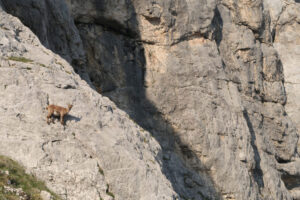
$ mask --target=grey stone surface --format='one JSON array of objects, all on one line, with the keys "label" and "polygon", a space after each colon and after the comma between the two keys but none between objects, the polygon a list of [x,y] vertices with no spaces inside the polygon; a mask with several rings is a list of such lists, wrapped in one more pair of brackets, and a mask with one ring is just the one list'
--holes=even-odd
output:
[{"label": "grey stone surface", "polygon": [[[299,104],[297,100],[300,93],[298,86],[299,46],[299,2],[292,0],[200,0],[157,0],[149,1],[141,0],[115,1],[93,0],[39,1],[42,6],[34,6],[33,0],[27,0],[22,2],[2,0],[7,11],[17,16],[36,33],[45,46],[60,54],[71,61],[81,57],[82,68],[98,92],[110,98],[136,122],[145,129],[149,131],[162,148],[158,153],[159,161],[167,191],[164,195],[168,198],[177,193],[181,199],[258,199],[300,199],[298,156]],[[93,135],[93,133],[74,133],[79,140],[66,152],[72,152],[84,147],[92,149],[98,159],[102,158],[107,164],[102,164],[103,170],[121,165],[125,168],[128,164],[123,161],[122,156],[128,155],[121,150],[116,152],[101,148],[118,137],[113,134]],[[125,185],[132,189],[133,182],[143,182],[143,172],[131,177],[126,173],[121,172],[123,179],[119,178],[115,171],[111,171],[102,183],[106,181],[112,184],[113,191],[118,199],[142,199],[139,195],[157,195],[148,199],[162,199],[159,195],[148,190],[157,187],[141,187],[137,196],[128,196]],[[78,91],[81,86],[79,78],[74,81],[53,72],[50,76],[54,80],[49,84],[59,90]],[[84,121],[87,130],[95,129],[89,124],[98,124],[103,132],[107,131],[102,114],[89,116],[80,114],[80,122],[70,120],[69,124],[74,126]],[[47,142],[45,149],[58,145],[57,147],[46,151],[58,157],[55,163],[68,158],[58,156],[60,151],[65,151],[65,143]],[[126,136],[131,143],[120,143],[127,149],[140,138],[129,132]],[[40,33],[32,18],[36,16],[40,16],[45,31]],[[4,49],[14,42],[4,37],[0,41]],[[121,131],[128,130],[125,125],[119,126],[113,123],[108,127]],[[51,18],[36,14],[35,10],[60,16]],[[78,42],[77,49],[72,40],[57,39],[61,34]],[[61,26],[54,32],[49,32],[58,21]],[[20,51],[30,56],[25,47],[20,47]],[[60,97],[62,102],[75,100]],[[50,38],[48,45],[43,40],[46,36]],[[68,143],[72,136],[68,133],[59,136],[68,135]],[[79,95],[76,99],[87,102]],[[61,49],[54,47],[58,41]],[[110,107],[100,107],[108,112]],[[78,62],[72,65],[78,70]],[[64,163],[58,166],[64,167],[69,165]],[[98,137],[101,142],[94,144]],[[77,143],[84,139],[85,144]],[[91,91],[86,84],[85,90]],[[113,111],[111,118],[116,119]],[[145,157],[143,151],[140,156]]]},{"label": "grey stone surface", "polygon": [[36,34],[43,45],[48,48],[59,54],[69,62],[79,67],[83,63],[85,59],[85,53],[82,47],[82,43],[73,19],[70,15],[67,5],[64,1],[57,0],[53,1],[45,0],[24,0],[20,1],[16,0],[2,0],[3,5],[7,12],[19,17],[22,22],[27,26]]},{"label": "grey stone surface", "polygon": [[[201,3],[194,1],[152,2],[132,1],[136,12],[136,21],[140,32],[137,38],[127,38],[108,29],[102,30],[99,24],[78,26],[86,49],[96,49],[92,52],[88,51],[88,62],[92,69],[103,73],[116,68],[121,72],[116,77],[117,82],[109,80],[100,82],[100,88],[110,85],[118,85],[114,90],[101,90],[111,98],[143,126],[148,128],[166,151],[176,152],[187,164],[200,174],[204,172],[210,175],[223,199],[288,199],[293,198],[285,186],[280,173],[275,167],[276,163],[287,162],[298,157],[297,148],[298,133],[290,118],[286,115],[284,106],[287,100],[282,64],[277,52],[272,46],[275,26],[284,1],[272,5],[266,1],[220,1],[217,7],[215,1],[207,1],[207,6],[199,7]],[[140,85],[139,73],[134,74],[125,67],[132,66],[131,70],[144,69],[144,84]],[[200,18],[194,10],[206,9],[207,20],[193,20],[193,17]],[[128,51],[124,41],[145,51],[141,52]],[[114,38],[112,42],[107,42],[106,35]],[[114,47],[117,51],[108,50],[107,46]],[[148,120],[139,120],[141,116],[147,116]],[[135,62],[128,66],[131,57]],[[127,77],[136,82],[126,82]],[[121,61],[119,65],[110,61]],[[129,92],[133,86],[136,92]],[[147,114],[136,111],[145,110]],[[122,73],[128,75],[119,78]],[[110,65],[110,70],[104,69]],[[202,199],[199,195],[193,197]]]},{"label": "grey stone surface", "polygon": [[277,22],[276,31],[276,35],[274,45],[281,59],[282,64],[283,64],[285,83],[287,94],[288,102],[287,100],[286,110],[289,115],[296,124],[298,129],[300,128],[299,113],[300,104],[299,103],[299,85],[300,81],[299,76],[300,50],[300,35],[298,30],[300,29],[300,20],[299,16],[300,10],[300,4],[293,4],[285,5],[284,9]]},{"label": "grey stone surface", "polygon": [[66,0],[76,23],[91,24],[101,25],[115,32],[119,32],[130,37],[135,37],[138,35],[142,41],[151,43],[172,44],[180,41],[190,36],[206,34],[207,30],[212,29],[211,22],[214,16],[214,9],[217,1],[213,0],[206,1],[202,0],[198,1],[190,1],[178,0],[180,1],[166,0],[149,1],[145,0],[134,0],[130,1],[124,0],[119,1],[115,0],[106,1],[98,0],[74,1]]},{"label": "grey stone surface", "polygon": [[[34,174],[46,182],[47,186],[54,191],[64,199],[108,199],[176,199],[177,195],[173,190],[171,184],[162,172],[161,165],[162,159],[160,155],[161,149],[159,145],[151,135],[132,121],[125,112],[118,109],[107,97],[103,97],[95,91],[73,71],[72,67],[63,59],[41,45],[37,37],[16,18],[1,11],[0,34],[1,45],[0,50],[0,108],[1,112],[0,121],[0,154],[8,156],[19,162],[26,167],[27,171]],[[47,125],[46,120],[47,112],[45,108],[48,103],[64,106],[71,102],[74,106],[66,119],[66,125],[64,128],[57,120],[55,124]]]}]

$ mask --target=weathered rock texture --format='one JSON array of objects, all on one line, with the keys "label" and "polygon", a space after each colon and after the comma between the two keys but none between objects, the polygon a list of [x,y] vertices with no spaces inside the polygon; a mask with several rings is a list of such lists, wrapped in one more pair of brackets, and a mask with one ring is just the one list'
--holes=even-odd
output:
[{"label": "weathered rock texture", "polygon": [[[152,136],[133,122],[126,113],[118,109],[107,97],[103,97],[91,88],[75,74],[71,66],[63,59],[41,45],[37,37],[16,18],[0,10],[0,68],[1,74],[0,85],[0,153],[15,159],[25,166],[27,170],[45,181],[49,187],[64,199],[127,199],[175,199],[177,195],[173,190],[171,185],[161,170],[162,157],[160,156],[161,148]],[[47,103],[63,105],[71,102],[74,106],[66,120],[66,127],[62,126],[58,123],[47,125],[46,120],[47,113],[45,108]]]},{"label": "weathered rock texture", "polygon": [[[71,62],[76,70],[89,75],[85,79],[91,82],[97,91],[110,98],[143,128],[151,132],[162,148],[160,153],[162,171],[167,179],[164,183],[170,183],[169,193],[163,193],[167,199],[173,195],[171,188],[183,199],[282,199],[300,199],[299,176],[298,131],[300,127],[299,114],[300,105],[297,101],[300,93],[298,80],[300,27],[300,1],[286,0],[189,0],[155,0],[151,1],[141,0],[89,0],[43,1],[25,0],[21,3],[16,0],[2,0],[6,11],[18,17],[37,34],[42,43]],[[120,189],[124,183],[118,184],[115,180],[113,188],[120,199],[128,199],[127,193]],[[127,178],[129,183],[143,181],[140,175]],[[72,84],[62,78],[61,88],[70,88]],[[110,155],[100,149],[95,155]],[[39,16],[43,28],[33,20]],[[101,116],[97,117],[94,121],[101,121]],[[111,141],[110,135],[106,135],[107,140]],[[140,199],[137,195],[130,199]],[[134,135],[127,134],[136,139]]]}]

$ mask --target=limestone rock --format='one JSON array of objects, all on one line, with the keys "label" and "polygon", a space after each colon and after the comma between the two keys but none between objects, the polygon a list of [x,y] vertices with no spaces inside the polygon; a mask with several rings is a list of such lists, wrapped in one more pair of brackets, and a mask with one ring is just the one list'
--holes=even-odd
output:
[{"label": "limestone rock", "polygon": [[51,199],[51,194],[49,192],[45,191],[41,191],[41,196],[43,200],[51,200],[52,198]]},{"label": "limestone rock", "polygon": [[[35,136],[36,144],[43,144],[42,149],[25,147],[27,158],[22,159],[14,152],[1,151],[27,164],[28,168],[43,177],[46,169],[48,174],[59,174],[61,168],[69,176],[54,178],[55,183],[62,186],[74,180],[83,183],[79,186],[67,184],[67,191],[87,190],[91,196],[99,185],[101,197],[105,194],[107,199],[112,190],[117,199],[170,199],[177,197],[183,199],[237,199],[241,200],[276,199],[299,199],[298,139],[299,121],[297,100],[300,93],[298,86],[299,45],[299,2],[292,0],[200,0],[155,0],[109,1],[91,0],[41,1],[27,0],[22,2],[2,0],[7,11],[17,16],[36,33],[44,45],[71,61],[79,59],[87,80],[94,85],[96,90],[114,101],[118,107],[124,110],[127,114],[117,109],[115,105],[92,90],[77,77],[66,62],[55,56],[46,56],[42,51],[33,49],[29,52],[27,46],[6,33],[1,36],[0,41],[3,58],[0,65],[21,68],[5,72],[3,91],[14,88],[24,82],[36,92],[32,94],[29,89],[22,88],[21,97],[17,99],[10,90],[3,101],[11,103],[11,107],[2,107],[3,111],[20,120],[18,129],[13,121],[4,130],[28,130],[43,138]],[[39,132],[32,124],[30,113],[37,112],[33,105],[39,105],[40,113],[47,100],[46,89],[51,103],[65,104],[71,101],[76,105],[70,113],[74,116],[69,119],[65,131],[58,125],[46,126],[46,131]],[[23,56],[34,61],[22,67],[8,58],[12,56]],[[32,17],[40,16],[44,32],[40,32]],[[139,127],[128,120],[128,115],[137,123],[148,131],[138,131]],[[49,178],[50,185],[61,194],[69,195],[53,184]],[[11,142],[20,139],[20,135],[9,135]],[[41,46],[34,36],[28,36],[36,46]],[[36,157],[28,163],[30,152],[35,152]],[[34,102],[30,105],[19,103],[22,99]],[[39,62],[49,68],[35,69]],[[2,139],[4,147],[12,146],[10,142]],[[99,166],[104,170],[104,176],[96,172]],[[73,62],[73,67],[79,71],[78,62]],[[82,198],[81,194],[71,192],[71,195]],[[44,15],[36,14],[36,10],[49,14]],[[88,174],[89,179],[83,179],[82,174]],[[53,127],[58,135],[51,135]],[[53,24],[58,28],[51,32]],[[52,38],[48,42],[42,38]],[[18,46],[18,54],[13,50]],[[27,142],[32,145],[33,139]],[[6,77],[21,77],[12,79]]]},{"label": "limestone rock", "polygon": [[300,107],[299,101],[298,100],[300,88],[299,89],[298,83],[300,83],[299,74],[300,52],[300,35],[298,30],[300,29],[300,19],[299,15],[300,9],[300,5],[296,3],[292,4],[286,5],[284,10],[278,18],[276,29],[276,35],[274,45],[280,57],[283,66],[285,83],[287,94],[288,102],[287,100],[286,110],[288,114],[292,119],[297,126],[300,131],[300,125],[299,118],[300,116],[298,110]]},{"label": "limestone rock", "polygon": [[[71,63],[78,65],[84,61],[85,57],[84,52],[82,48],[82,43],[72,17],[70,16],[67,5],[64,1],[56,0],[58,1],[38,0],[26,0],[22,1],[14,0],[3,0],[2,3],[7,11],[14,15],[19,16],[22,21],[25,25],[30,27],[33,32],[39,37],[39,39],[44,46],[60,54],[64,58]],[[31,12],[27,12],[30,10]]]},{"label": "limestone rock", "polygon": [[[71,66],[59,56],[42,46],[37,37],[16,18],[0,10],[0,41],[7,41],[0,46],[0,109],[2,114],[0,118],[0,153],[16,160],[26,167],[27,171],[34,174],[46,182],[49,187],[64,199],[175,199],[177,195],[172,188],[171,184],[162,172],[161,165],[160,146],[149,133],[138,126],[129,118],[127,114],[120,110],[109,100],[90,88],[88,84],[75,74]],[[47,111],[45,109],[47,103],[65,106],[68,102],[74,105],[69,115],[65,118],[67,126],[63,127],[57,120],[54,124],[47,125],[46,120]]]}]

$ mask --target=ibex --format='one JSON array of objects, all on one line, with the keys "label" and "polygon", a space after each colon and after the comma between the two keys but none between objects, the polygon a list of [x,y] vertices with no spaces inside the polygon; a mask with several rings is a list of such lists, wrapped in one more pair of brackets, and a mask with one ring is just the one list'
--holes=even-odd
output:
[{"label": "ibex", "polygon": [[[60,121],[63,126],[64,124],[64,116],[69,113],[71,109],[74,106],[69,104],[68,103],[68,108],[66,108],[59,106],[51,104],[52,105],[48,105],[46,108],[48,111],[47,119],[47,123],[50,124],[49,120],[53,115],[53,117],[55,116],[60,116]],[[52,123],[54,123],[54,121],[52,117]]]}]

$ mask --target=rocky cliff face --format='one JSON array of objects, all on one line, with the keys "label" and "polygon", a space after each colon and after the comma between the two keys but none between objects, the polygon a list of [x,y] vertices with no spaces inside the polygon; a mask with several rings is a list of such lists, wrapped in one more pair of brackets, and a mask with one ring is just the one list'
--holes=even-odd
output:
[{"label": "rocky cliff face", "polygon": [[[38,167],[33,167],[26,162],[33,156],[28,153],[27,159],[2,147],[1,153],[15,158],[46,180],[45,169],[52,173],[59,166],[66,169],[68,159],[63,152],[93,152],[91,160],[95,159],[94,167],[100,165],[104,170],[99,184],[90,186],[91,180],[86,178],[83,186],[72,185],[65,187],[62,177],[57,178],[56,182],[48,182],[55,191],[66,187],[77,199],[77,187],[87,188],[84,194],[93,195],[92,191],[99,191],[101,195],[111,188],[117,199],[174,199],[300,199],[299,176],[298,132],[299,128],[298,111],[300,105],[297,101],[300,88],[298,82],[300,13],[299,1],[267,0],[208,0],[204,1],[164,0],[147,1],[143,0],[106,1],[102,0],[72,1],[1,0],[6,12],[15,15],[37,35],[44,46],[59,54],[68,61],[79,75],[90,84],[85,84],[78,76],[68,74],[59,75],[64,70],[62,66],[70,66],[65,62],[60,66],[54,59],[60,59],[39,45],[49,54],[38,57],[47,57],[47,64],[37,60],[38,48],[32,47],[32,51],[17,49],[36,64],[41,63],[56,69],[46,81],[50,89],[43,93],[43,74],[27,76],[23,79],[39,87],[39,102],[31,95],[22,97],[26,102],[30,99],[41,107],[46,103],[46,93],[57,103],[66,101],[66,95],[79,107],[75,118],[68,123],[79,131],[72,136],[72,128],[66,128],[59,136],[59,142],[46,142],[46,155],[51,155],[51,167],[47,168],[39,161]],[[128,116],[116,108],[110,113],[111,103],[88,87],[92,87],[99,93],[110,98],[139,125],[133,125]],[[40,129],[49,129],[43,134],[53,138],[60,126],[54,126],[55,132],[41,122]],[[10,66],[9,56],[14,55],[2,47],[4,66]],[[13,91],[9,91],[2,89],[9,94],[3,101],[18,102],[18,98],[13,96]],[[107,122],[110,132],[105,127],[103,113],[109,113],[113,122]],[[148,177],[148,160],[152,160],[155,166]],[[42,137],[35,131],[33,136],[38,140],[29,144],[34,147]],[[16,81],[19,76],[7,73],[7,80]],[[138,130],[139,126],[151,133],[152,139],[146,131],[143,137]],[[152,141],[149,146],[142,142],[144,137]],[[19,127],[33,127],[31,123],[25,122]],[[119,142],[119,137],[125,134],[126,142]],[[30,108],[23,106],[21,111],[30,113]],[[6,128],[18,122],[4,122]],[[3,145],[11,145],[8,139],[3,139]],[[74,168],[73,172],[83,177],[81,172]],[[69,176],[65,176],[69,183],[74,183]],[[14,140],[19,139],[23,138],[17,133]],[[18,69],[9,69],[14,73],[19,73]],[[20,32],[13,26],[16,36]],[[77,168],[83,168],[80,160]],[[83,95],[88,92],[94,97]],[[135,154],[140,161],[136,164]],[[145,186],[150,179],[150,186]],[[41,109],[38,115],[43,116]],[[14,111],[16,103],[12,103]],[[33,148],[31,152],[39,151]]]},{"label": "rocky cliff face", "polygon": [[[160,146],[149,133],[137,125],[122,111],[116,108],[115,104],[100,95],[95,91],[73,71],[72,67],[63,59],[41,45],[37,37],[16,18],[0,10],[1,21],[0,26],[0,69],[1,73],[0,84],[0,108],[1,112],[0,123],[0,153],[8,156],[18,161],[25,166],[27,170],[45,181],[49,187],[64,199],[170,199],[178,196],[173,190],[170,183],[161,170],[162,159]],[[45,108],[48,103],[62,105],[72,102],[74,106],[66,119],[66,127],[62,126],[58,123],[47,125],[46,120],[47,112]]]}]

